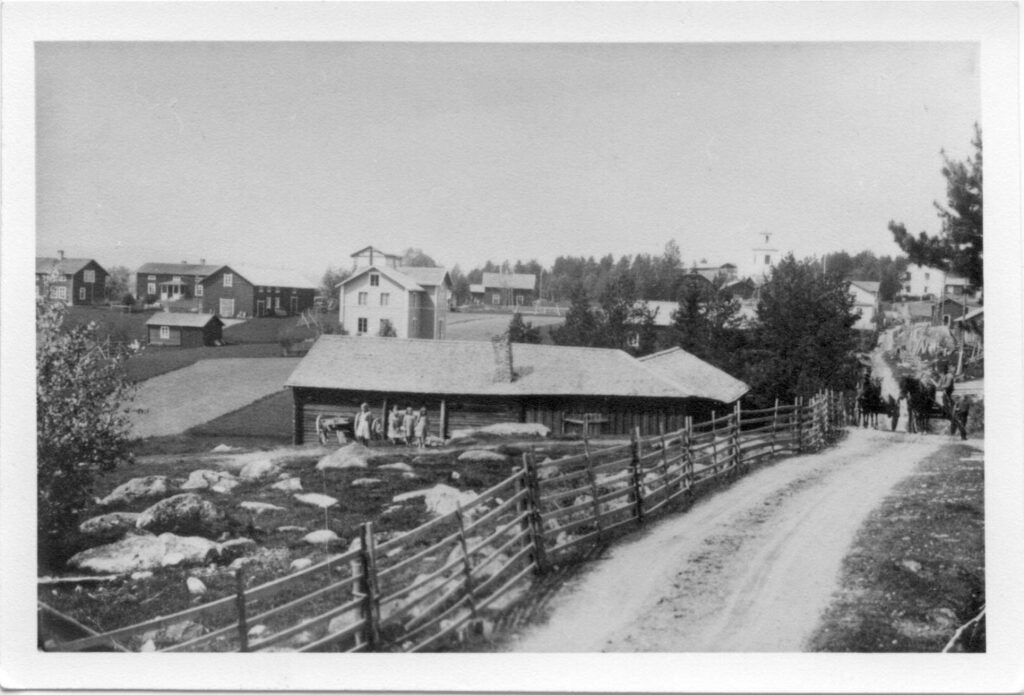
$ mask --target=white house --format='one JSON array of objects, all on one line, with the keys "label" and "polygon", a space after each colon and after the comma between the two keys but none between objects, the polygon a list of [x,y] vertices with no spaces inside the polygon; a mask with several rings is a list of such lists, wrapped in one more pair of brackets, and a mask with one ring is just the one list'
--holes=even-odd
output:
[{"label": "white house", "polygon": [[854,298],[854,309],[860,311],[860,317],[852,328],[859,330],[875,330],[878,326],[878,318],[880,306],[879,292],[880,288],[880,282],[874,281],[851,280],[849,284],[849,292]]},{"label": "white house", "polygon": [[902,294],[910,296],[923,297],[927,294],[937,298],[947,294],[958,296],[970,292],[970,284],[968,279],[962,276],[939,269],[918,264],[910,264],[903,278]]},{"label": "white house", "polygon": [[748,269],[747,276],[751,278],[756,284],[760,285],[768,276],[779,260],[780,254],[779,250],[771,245],[770,240],[771,232],[763,232],[764,242],[754,247],[753,252],[752,262]]},{"label": "white house", "polygon": [[446,269],[438,267],[393,266],[388,262],[393,258],[376,252],[371,263],[368,254],[359,257],[368,264],[357,265],[354,273],[339,285],[339,320],[341,327],[351,335],[365,335],[376,336],[388,333],[388,325],[398,338],[444,339],[447,320],[448,300],[452,285],[450,276]]}]

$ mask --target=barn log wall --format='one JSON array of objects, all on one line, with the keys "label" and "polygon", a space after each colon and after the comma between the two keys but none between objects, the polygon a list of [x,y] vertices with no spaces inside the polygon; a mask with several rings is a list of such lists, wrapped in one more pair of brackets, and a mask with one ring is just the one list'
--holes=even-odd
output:
[{"label": "barn log wall", "polygon": [[448,418],[448,434],[457,429],[476,428],[499,423],[526,422],[544,424],[555,435],[563,434],[566,418],[581,419],[584,415],[597,416],[607,420],[602,432],[613,435],[625,435],[639,428],[642,435],[655,435],[662,431],[674,431],[683,428],[687,417],[706,420],[712,411],[729,412],[731,405],[698,399],[528,398],[515,396],[491,397],[476,395],[453,395],[367,392],[295,387],[292,392],[295,405],[293,438],[296,444],[317,442],[316,416],[354,415],[364,401],[368,403],[374,414],[380,417],[384,406],[427,408],[430,421],[430,435],[440,435],[441,403],[444,399]]}]

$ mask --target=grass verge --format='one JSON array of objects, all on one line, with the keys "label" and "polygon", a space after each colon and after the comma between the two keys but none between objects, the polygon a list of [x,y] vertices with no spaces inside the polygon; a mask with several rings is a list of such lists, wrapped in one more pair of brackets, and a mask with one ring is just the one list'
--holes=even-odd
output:
[{"label": "grass verge", "polygon": [[[841,586],[809,644],[809,650],[835,652],[940,652],[958,627],[977,615],[985,601],[984,495],[984,465],[980,451],[966,444],[949,444],[923,462],[910,477],[904,480],[864,524],[842,566]],[[975,648],[984,652],[984,640]]]}]

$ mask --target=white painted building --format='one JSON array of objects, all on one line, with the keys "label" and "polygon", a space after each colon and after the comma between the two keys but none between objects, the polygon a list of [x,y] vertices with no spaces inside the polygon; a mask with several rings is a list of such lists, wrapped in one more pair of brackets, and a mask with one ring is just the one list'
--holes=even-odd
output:
[{"label": "white painted building", "polygon": [[752,250],[752,261],[745,274],[758,284],[762,283],[768,276],[777,263],[780,257],[780,251],[770,243],[771,232],[763,232],[764,242],[755,246]]},{"label": "white painted building", "polygon": [[879,292],[880,288],[880,282],[874,281],[851,280],[849,284],[849,290],[854,299],[854,309],[860,311],[860,317],[853,327],[859,330],[875,330],[878,326],[878,318],[880,306]]},{"label": "white painted building", "polygon": [[351,335],[379,336],[386,332],[389,324],[397,338],[445,339],[448,304],[452,284],[447,269],[436,267],[391,266],[390,262],[398,257],[373,250],[372,262],[368,248],[358,252],[355,273],[339,285],[339,320],[341,327]]},{"label": "white painted building", "polygon": [[901,292],[904,295],[922,297],[929,295],[937,298],[948,294],[958,296],[970,292],[970,283],[965,277],[936,268],[911,263],[903,277]]}]

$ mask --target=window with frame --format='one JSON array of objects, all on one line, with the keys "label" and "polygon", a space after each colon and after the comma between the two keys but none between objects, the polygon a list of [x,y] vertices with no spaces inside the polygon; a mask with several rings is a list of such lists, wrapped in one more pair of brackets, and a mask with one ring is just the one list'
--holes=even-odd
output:
[{"label": "window with frame", "polygon": [[771,260],[770,255],[765,255],[764,260],[764,264],[767,265],[771,265]]},{"label": "window with frame", "polygon": [[360,334],[368,332],[368,318],[358,318],[357,323],[357,330]]},{"label": "window with frame", "polygon": [[233,273],[225,273],[223,276],[223,287],[233,287]]},{"label": "window with frame", "polygon": [[388,293],[380,293],[380,306],[389,306],[390,294]]},{"label": "window with frame", "polygon": [[380,278],[379,274],[370,274],[369,279],[369,283],[371,287],[375,287],[379,286],[379,282]]},{"label": "window with frame", "polygon": [[368,292],[358,292],[357,303],[359,305],[367,305],[368,301]]},{"label": "window with frame", "polygon": [[53,286],[50,293],[51,298],[62,300],[67,300],[67,288],[64,286]]},{"label": "window with frame", "polygon": [[91,269],[83,271],[83,281],[87,283],[95,283],[95,271]]},{"label": "window with frame", "polygon": [[172,282],[181,284],[181,276],[179,275],[175,275],[177,276],[172,276]]},{"label": "window with frame", "polygon": [[165,340],[170,339],[170,331],[169,326],[160,326],[160,339]]},{"label": "window with frame", "polygon": [[197,283],[195,287],[195,296],[198,297],[203,297],[204,295],[204,288],[202,284]]},{"label": "window with frame", "polygon": [[156,279],[157,279],[155,274],[149,274],[147,278],[148,281],[154,281],[155,283]]},{"label": "window with frame", "polygon": [[496,305],[500,304],[500,293],[495,292],[492,296],[492,305]]},{"label": "window with frame", "polygon": [[86,298],[86,288],[84,287],[80,287],[79,292],[79,300],[83,302]]}]

